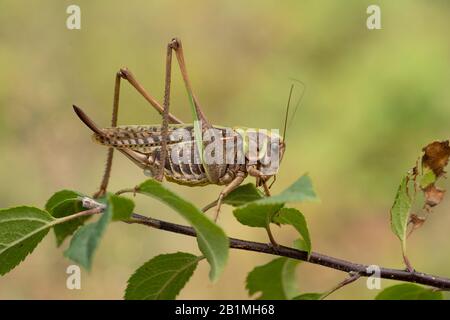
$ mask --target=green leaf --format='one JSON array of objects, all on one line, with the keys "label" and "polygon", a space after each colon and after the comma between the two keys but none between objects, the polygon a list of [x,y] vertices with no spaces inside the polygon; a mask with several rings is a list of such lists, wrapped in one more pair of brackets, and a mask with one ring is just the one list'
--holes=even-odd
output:
[{"label": "green leaf", "polygon": [[265,197],[253,203],[268,204],[277,204],[291,202],[316,201],[318,201],[318,198],[314,192],[311,180],[308,175],[304,175],[301,177],[289,187],[279,194],[269,197]]},{"label": "green leaf", "polygon": [[303,293],[305,294],[301,294],[293,298],[292,300],[320,300],[323,294],[321,293]]},{"label": "green leaf", "polygon": [[99,243],[101,238],[113,216],[113,205],[108,203],[104,212],[102,213],[100,218],[95,222],[85,225],[79,229],[72,238],[68,249],[63,254],[68,258],[84,267],[85,269],[90,270],[92,265],[93,256]]},{"label": "green leaf", "polygon": [[268,225],[266,224],[271,221],[273,216],[283,207],[283,204],[262,204],[255,202],[253,202],[243,206],[234,209],[233,213],[237,220],[241,223],[248,226],[253,227],[260,227],[264,228]]},{"label": "green leaf", "polygon": [[291,299],[299,294],[296,287],[295,269],[299,262],[296,260],[288,258],[278,258],[266,264],[255,268],[248,274],[246,282],[246,288],[248,289],[250,297],[257,292],[261,292],[261,295],[257,298],[260,300],[280,300]]},{"label": "green leaf", "polygon": [[230,193],[223,199],[222,203],[228,204],[234,206],[240,206],[245,204],[262,198],[263,196],[261,192],[257,189],[253,183],[248,183],[237,188]]},{"label": "green leaf", "polygon": [[436,182],[437,178],[435,174],[432,170],[428,168],[424,168],[424,171],[420,179],[420,187],[423,189],[425,189],[432,184]]},{"label": "green leaf", "polygon": [[84,196],[84,195],[75,191],[69,190],[62,190],[53,194],[48,200],[45,206],[45,209],[51,214],[53,210],[54,207],[58,205],[62,202],[66,200],[71,200],[80,198]]},{"label": "green leaf", "polygon": [[302,237],[306,246],[305,250],[310,254],[311,252],[311,240],[307,225],[305,218],[302,213],[298,210],[293,208],[282,208],[273,218],[273,222],[283,224],[288,224],[293,226],[299,233]]},{"label": "green leaf", "polygon": [[407,226],[412,205],[412,201],[408,193],[408,185],[409,177],[405,176],[402,180],[397,192],[391,211],[391,228],[394,233],[401,240],[402,244],[403,251],[405,251],[406,245],[406,238]]},{"label": "green leaf", "polygon": [[309,250],[307,249],[312,247],[306,243],[306,241],[300,238],[293,241],[293,247],[296,249],[303,251],[307,251]]},{"label": "green leaf", "polygon": [[387,288],[380,292],[375,298],[377,300],[442,300],[443,296],[442,292],[438,291],[433,291],[433,289],[429,289],[415,284],[399,284]]},{"label": "green leaf", "polygon": [[205,256],[211,267],[209,276],[212,281],[217,280],[224,268],[228,259],[229,243],[228,238],[222,229],[213,222],[191,203],[181,198],[177,195],[163,186],[157,181],[150,179],[138,186],[137,192],[154,197],[163,202],[176,211],[190,223],[197,232],[197,239],[200,250]]},{"label": "green leaf", "polygon": [[203,257],[198,257],[194,255],[187,253],[178,252],[173,254],[164,254],[156,256],[137,269],[128,281],[128,285],[125,292],[125,300],[174,300],[181,290],[189,280],[196,268],[199,261]]},{"label": "green leaf", "polygon": [[71,241],[69,248],[64,253],[65,256],[89,270],[91,269],[93,257],[100,240],[108,225],[112,221],[125,220],[129,219],[134,209],[134,202],[130,199],[112,194],[108,194],[105,199],[99,200],[106,203],[106,208],[98,221],[84,226],[76,232]]},{"label": "green leaf", "polygon": [[[86,220],[90,218],[90,216],[83,216],[57,225],[54,227],[54,231],[58,247],[63,243],[65,239],[74,233],[80,226],[84,224]],[[75,213],[80,212],[87,209],[83,208],[81,200],[77,199],[69,199],[65,200],[54,207],[53,208],[51,213],[55,218],[59,218],[71,215]]]},{"label": "green leaf", "polygon": [[31,253],[48,232],[50,227],[54,226],[55,219],[46,212],[33,207],[23,206],[0,210],[0,275],[4,275],[15,267]]},{"label": "green leaf", "polygon": [[[68,216],[81,211],[86,210],[82,205],[81,198],[83,195],[75,191],[69,190],[61,190],[63,191],[56,192],[47,202],[45,206],[46,210],[54,217],[59,218]],[[74,233],[80,226],[84,224],[86,220],[90,218],[90,216],[83,216],[54,226],[54,231],[58,248],[63,243],[65,239]]]},{"label": "green leaf", "polygon": [[[310,178],[306,174],[300,178],[288,188],[278,195],[267,197],[261,197],[257,200],[242,205],[234,210],[233,213],[237,220],[243,224],[253,227],[266,227],[268,222],[272,222],[273,216],[283,207],[286,202],[298,202],[308,200],[318,200],[313,190]],[[255,195],[255,191],[251,191],[250,187],[246,187],[248,191]]]},{"label": "green leaf", "polygon": [[273,222],[279,224],[288,224],[293,226],[299,233],[302,237],[304,241],[300,249],[307,251],[310,255],[311,249],[311,240],[305,219],[302,213],[296,209],[292,208],[283,208],[283,204],[259,204],[257,201],[237,208],[232,212],[239,222],[250,227],[259,227],[264,228],[267,226],[267,222]]},{"label": "green leaf", "polygon": [[130,219],[131,215],[132,215],[135,205],[133,201],[131,199],[120,196],[114,195],[113,196],[112,194],[108,196],[108,203],[112,208],[113,215],[112,216],[112,220],[115,221],[126,220]]}]

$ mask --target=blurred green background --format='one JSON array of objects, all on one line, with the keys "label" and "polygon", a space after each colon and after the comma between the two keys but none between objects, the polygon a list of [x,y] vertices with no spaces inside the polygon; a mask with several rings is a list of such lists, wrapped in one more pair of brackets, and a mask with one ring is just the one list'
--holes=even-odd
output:
[{"label": "blurred green background", "polygon": [[[413,165],[422,147],[430,141],[449,137],[450,100],[450,1],[244,1],[34,1],[0,0],[0,207],[28,204],[42,207],[53,192],[65,188],[91,193],[97,189],[103,170],[106,149],[91,142],[90,133],[74,114],[71,105],[80,105],[98,124],[109,125],[115,72],[122,66],[128,66],[152,94],[162,101],[166,44],[175,35],[182,39],[194,89],[210,120],[219,125],[281,129],[291,77],[307,83],[307,92],[288,132],[287,149],[274,191],[282,190],[304,173],[310,174],[321,200],[320,204],[302,204],[298,206],[307,217],[315,251],[358,262],[403,268],[399,243],[390,231],[389,210],[402,174]],[[53,235],[48,236],[26,261],[0,280],[0,299],[121,299],[127,279],[136,268],[157,254],[177,251],[198,252],[194,239],[137,226],[116,223],[111,225],[96,254],[93,270],[82,274],[82,290],[66,290],[66,268],[72,263],[62,256],[63,248],[56,249]],[[450,237],[450,202],[448,198],[430,215],[426,224],[408,240],[410,260],[418,270],[450,277]],[[248,297],[245,288],[246,274],[255,266],[268,262],[272,256],[233,250],[225,272],[216,285],[209,282],[207,265],[203,262],[179,297],[198,299],[244,299]],[[160,118],[128,84],[123,84],[119,120],[121,124],[159,124]],[[326,291],[345,277],[344,273],[304,263],[298,267],[298,286],[302,292]],[[133,186],[145,179],[142,172],[120,154],[116,154],[110,190]],[[229,207],[224,207],[219,222],[229,235],[259,241],[267,241],[264,231],[241,226],[234,218]],[[172,111],[183,120],[191,121],[191,114],[179,72],[174,64]],[[217,196],[220,187],[190,188],[169,184],[170,188],[201,207]],[[157,218],[182,223],[176,214],[156,201],[137,197],[137,211]],[[334,294],[330,298],[373,298],[378,291],[367,290],[364,278]],[[66,29],[66,9],[71,3],[81,6],[82,30]],[[380,4],[382,12],[382,30],[368,30],[366,8],[371,4]],[[286,227],[274,232],[281,243],[290,244],[296,232]],[[383,287],[392,283],[382,280]]]}]

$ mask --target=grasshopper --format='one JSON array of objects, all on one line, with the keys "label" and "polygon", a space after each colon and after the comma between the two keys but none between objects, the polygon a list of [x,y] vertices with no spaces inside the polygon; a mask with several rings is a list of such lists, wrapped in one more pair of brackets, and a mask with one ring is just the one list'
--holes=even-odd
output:
[{"label": "grasshopper", "polygon": [[[99,197],[105,194],[108,184],[112,167],[113,153],[115,149],[122,153],[146,173],[161,182],[165,177],[167,181],[189,186],[203,186],[211,184],[224,186],[217,199],[205,207],[203,212],[215,206],[215,220],[217,220],[223,198],[240,185],[247,176],[255,177],[257,187],[262,187],[266,196],[270,196],[268,182],[271,177],[275,181],[276,170],[267,170],[267,159],[272,157],[281,160],[285,150],[285,143],[277,133],[256,130],[257,135],[251,135],[243,128],[226,128],[210,124],[203,112],[196,96],[194,95],[186,67],[182,45],[180,39],[174,38],[167,44],[164,100],[162,105],[145,90],[128,68],[122,68],[116,73],[111,128],[100,128],[78,107],[74,105],[74,110],[83,123],[93,131],[93,140],[108,147],[106,166],[99,190],[93,197]],[[117,126],[121,79],[127,80],[162,116],[162,125],[143,125]],[[194,124],[183,123],[169,111],[170,99],[172,52],[175,53],[194,116]],[[206,151],[214,143],[215,149],[211,153],[219,159],[227,159],[232,161],[209,161],[204,156]],[[205,141],[203,137],[207,131],[213,131],[211,141]],[[256,145],[256,156],[250,154],[250,145]],[[182,140],[176,133],[181,130],[188,134]],[[183,162],[178,161],[181,156],[185,156]],[[225,148],[231,143],[231,148]]]}]

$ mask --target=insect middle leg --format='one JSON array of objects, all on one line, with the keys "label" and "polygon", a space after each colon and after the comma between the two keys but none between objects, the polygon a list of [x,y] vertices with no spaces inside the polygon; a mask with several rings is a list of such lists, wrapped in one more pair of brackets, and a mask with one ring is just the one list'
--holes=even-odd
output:
[{"label": "insect middle leg", "polygon": [[237,188],[245,179],[247,175],[246,173],[240,171],[238,172],[237,172],[236,176],[221,192],[216,202],[215,211],[214,221],[217,221],[219,215],[222,202],[223,198],[227,196],[230,192]]}]

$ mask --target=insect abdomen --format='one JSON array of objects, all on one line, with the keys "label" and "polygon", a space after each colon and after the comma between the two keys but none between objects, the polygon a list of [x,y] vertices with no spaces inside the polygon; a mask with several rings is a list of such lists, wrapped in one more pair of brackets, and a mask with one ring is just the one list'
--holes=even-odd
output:
[{"label": "insect abdomen", "polygon": [[[206,185],[210,183],[204,169],[203,165],[194,161],[185,162],[181,162],[173,157],[173,148],[177,145],[173,145],[168,147],[168,156],[166,159],[164,174],[169,181],[184,185],[197,186],[201,186]],[[161,149],[159,147],[154,153],[157,158],[156,164],[159,168],[159,161],[161,153]]]},{"label": "insect abdomen", "polygon": [[[199,149],[195,141],[193,125],[171,125],[169,128],[167,144],[167,155],[165,165],[164,175],[169,181],[184,185],[193,186],[200,186],[210,184],[227,184],[220,177],[225,176],[228,164],[219,164],[215,166],[220,168],[218,179],[211,180],[202,163],[199,156]],[[117,127],[101,129],[101,133],[95,133],[93,137],[95,141],[103,145],[120,149],[128,149],[145,156],[151,159],[151,165],[146,165],[145,172],[148,175],[157,175],[160,167],[162,137],[161,132],[161,126],[122,126]],[[225,142],[226,130],[233,132],[233,130],[225,128],[214,128],[221,132],[221,140],[224,156],[227,152],[225,149]],[[183,129],[182,134],[176,129]],[[234,153],[237,151],[234,149],[230,151]]]},{"label": "insect abdomen", "polygon": [[[135,149],[161,146],[162,141],[161,126],[119,126],[121,127],[108,128],[102,129],[102,134],[94,134],[93,139],[100,144],[113,147]],[[168,144],[179,142],[180,138],[173,134],[173,133],[176,128],[170,127],[169,129]],[[190,131],[191,128],[184,128]]]}]

